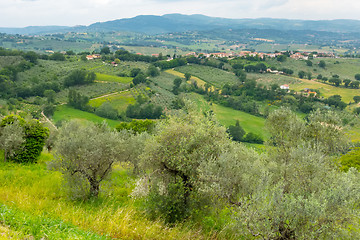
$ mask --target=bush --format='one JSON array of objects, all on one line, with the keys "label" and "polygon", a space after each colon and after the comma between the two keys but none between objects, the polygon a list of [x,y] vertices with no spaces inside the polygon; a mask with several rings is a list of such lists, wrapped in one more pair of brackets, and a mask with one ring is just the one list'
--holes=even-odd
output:
[{"label": "bush", "polygon": [[49,130],[41,124],[38,120],[34,120],[26,121],[22,118],[14,115],[10,115],[2,119],[0,126],[0,128],[4,128],[7,125],[12,124],[17,120],[24,131],[24,137],[25,141],[15,152],[9,159],[10,160],[20,163],[32,163],[36,162],[41,153],[43,148],[45,144],[45,141],[49,135]]}]

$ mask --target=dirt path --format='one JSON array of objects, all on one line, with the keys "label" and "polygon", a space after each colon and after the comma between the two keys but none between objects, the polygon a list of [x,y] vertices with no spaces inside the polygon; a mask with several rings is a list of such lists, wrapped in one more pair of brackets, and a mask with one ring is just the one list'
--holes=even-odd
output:
[{"label": "dirt path", "polygon": [[46,115],[45,115],[43,111],[42,110],[41,114],[47,123],[48,122],[55,130],[59,130],[57,128],[50,119],[48,119]]},{"label": "dirt path", "polygon": [[129,91],[129,89],[124,90],[119,92],[116,92],[104,95],[98,97],[92,98],[89,100],[93,100],[102,98],[118,94],[122,94],[121,93]]}]

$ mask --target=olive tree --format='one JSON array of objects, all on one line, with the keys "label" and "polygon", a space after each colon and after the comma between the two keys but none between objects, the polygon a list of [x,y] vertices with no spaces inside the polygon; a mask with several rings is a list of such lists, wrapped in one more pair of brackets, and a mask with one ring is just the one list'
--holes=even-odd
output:
[{"label": "olive tree", "polygon": [[53,163],[55,167],[62,171],[68,181],[70,188],[75,188],[77,184],[85,188],[88,194],[93,197],[97,197],[99,193],[101,183],[110,173],[115,162],[128,160],[126,156],[126,150],[125,145],[128,134],[109,129],[106,124],[96,125],[91,123],[84,125],[77,121],[70,121],[63,126],[59,131],[55,145],[55,160]]},{"label": "olive tree", "polygon": [[[334,239],[355,238],[356,232],[347,229],[349,225],[358,226],[356,218],[359,211],[354,209],[360,199],[359,173],[355,171],[344,173],[337,170],[332,159],[332,155],[340,153],[348,142],[338,119],[333,112],[322,113],[318,111],[311,114],[307,122],[300,119],[290,110],[282,108],[270,114],[266,125],[271,136],[269,142],[269,149],[264,161],[259,164],[254,164],[252,168],[248,168],[248,173],[255,173],[253,181],[242,181],[243,189],[249,189],[238,196],[238,204],[234,215],[238,220],[233,228],[243,229],[251,237],[256,237],[264,239]],[[236,173],[242,175],[236,178],[244,179],[244,173]]]},{"label": "olive tree", "polygon": [[190,109],[186,109],[190,112],[172,116],[158,124],[155,130],[155,136],[147,141],[144,151],[141,157],[142,163],[142,169],[146,170],[150,175],[151,180],[150,187],[149,202],[154,204],[153,208],[155,212],[161,212],[165,217],[168,222],[174,222],[182,219],[187,216],[203,182],[200,178],[201,166],[205,166],[208,161],[215,161],[219,156],[222,151],[225,151],[231,142],[226,132],[226,129],[220,126],[212,119],[211,114],[206,117]]}]

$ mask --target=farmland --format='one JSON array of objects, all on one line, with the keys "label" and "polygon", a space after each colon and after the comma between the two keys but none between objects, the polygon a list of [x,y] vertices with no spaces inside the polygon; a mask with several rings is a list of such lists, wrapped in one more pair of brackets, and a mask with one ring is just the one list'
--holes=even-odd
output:
[{"label": "farmland", "polygon": [[132,95],[130,91],[127,91],[123,92],[117,93],[102,97],[90,100],[89,104],[93,107],[98,107],[105,102],[110,102],[113,107],[119,111],[125,111],[127,106],[130,104],[134,104],[135,103],[135,99],[133,95]]},{"label": "farmland", "polygon": [[217,88],[221,88],[224,84],[233,84],[238,83],[238,80],[236,76],[232,73],[218,69],[211,67],[207,66],[195,65],[187,65],[189,66],[185,66],[176,68],[177,71],[184,73],[189,73],[194,76],[195,76],[212,85]]},{"label": "farmland", "polygon": [[60,124],[65,121],[72,119],[77,119],[84,122],[85,121],[89,121],[97,123],[101,123],[105,120],[109,126],[114,127],[118,124],[119,124],[119,121],[112,120],[104,118],[98,116],[93,113],[91,113],[79,110],[72,108],[66,105],[60,105],[62,106],[58,106],[54,114],[53,118],[52,118],[56,125]]}]

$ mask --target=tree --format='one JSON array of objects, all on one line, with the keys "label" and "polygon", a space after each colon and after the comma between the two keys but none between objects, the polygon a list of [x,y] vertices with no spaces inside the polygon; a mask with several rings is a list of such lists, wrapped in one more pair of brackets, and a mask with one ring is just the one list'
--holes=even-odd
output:
[{"label": "tree", "polygon": [[237,120],[235,125],[230,125],[227,130],[229,134],[235,142],[236,141],[242,141],[245,134],[245,130],[240,126],[239,120]]},{"label": "tree", "polygon": [[48,104],[49,103],[53,103],[55,102],[55,98],[56,94],[54,90],[46,90],[44,91],[44,95],[47,99]]},{"label": "tree", "polygon": [[186,73],[184,74],[186,81],[189,81],[192,75],[190,73]]},{"label": "tree", "polygon": [[[178,116],[170,116],[167,120],[162,122],[157,126],[154,138],[146,143],[145,149],[141,157],[142,161],[141,165],[143,169],[151,174],[150,191],[148,197],[154,205],[154,212],[161,213],[169,223],[181,220],[187,216],[196,199],[196,195],[201,186],[200,173],[200,168],[211,160],[217,159],[220,153],[226,149],[226,145],[230,143],[224,128],[219,126],[212,120],[210,115],[207,119],[196,113],[195,110],[188,109],[189,113]],[[164,191],[158,187],[163,186]]]},{"label": "tree", "polygon": [[86,96],[84,96],[72,89],[70,91],[69,89],[68,100],[68,104],[73,107],[80,110],[89,110],[89,106],[88,103],[90,99]]},{"label": "tree", "polygon": [[311,72],[307,72],[307,74],[306,74],[308,78],[308,80],[311,80],[312,76],[312,73]]},{"label": "tree", "polygon": [[351,80],[349,79],[345,79],[343,80],[345,87],[348,87],[351,82]]},{"label": "tree", "polygon": [[134,77],[133,82],[134,83],[132,84],[137,85],[141,83],[145,83],[146,82],[146,78],[144,74],[143,73],[139,73]]},{"label": "tree", "polygon": [[105,102],[95,110],[95,114],[101,117],[102,117],[115,120],[118,119],[118,111],[113,107],[109,101],[107,101]]},{"label": "tree", "polygon": [[360,74],[358,73],[359,74],[355,74],[355,76],[354,76],[356,80],[360,80]]},{"label": "tree", "polygon": [[287,56],[282,54],[283,55],[279,55],[276,57],[277,61],[281,62],[285,62],[287,60]]},{"label": "tree", "polygon": [[326,66],[326,64],[324,60],[320,60],[320,63],[319,61],[318,65],[320,68],[325,68]]},{"label": "tree", "polygon": [[357,89],[359,88],[360,82],[360,81],[352,81],[349,86],[352,88]]},{"label": "tree", "polygon": [[311,60],[307,60],[305,61],[307,66],[311,67],[313,64]]},{"label": "tree", "polygon": [[111,52],[109,47],[106,46],[102,48],[100,52],[100,54],[105,54],[106,55],[111,53],[109,52]]},{"label": "tree", "polygon": [[39,57],[39,55],[33,51],[28,51],[30,52],[27,52],[23,55],[24,59],[25,59],[32,63],[36,64]]},{"label": "tree", "polygon": [[323,78],[322,74],[318,74],[320,75],[317,75],[317,79],[320,80],[324,79]]},{"label": "tree", "polygon": [[61,171],[65,176],[70,188],[74,193],[78,186],[87,186],[78,194],[82,197],[87,196],[94,197],[98,197],[101,183],[111,172],[115,162],[128,160],[124,158],[126,150],[123,147],[128,136],[124,133],[122,134],[114,130],[110,130],[106,124],[96,125],[92,123],[84,125],[76,121],[70,121],[63,126],[60,130],[55,145],[55,159],[52,165]]},{"label": "tree", "polygon": [[50,60],[59,61],[65,61],[65,57],[64,54],[63,54],[59,52],[57,52],[53,53],[52,56],[51,54],[49,58]]},{"label": "tree", "polygon": [[49,117],[53,116],[54,112],[55,112],[56,108],[54,105],[50,104],[45,104],[47,105],[43,106],[43,113],[48,117]]},{"label": "tree", "polygon": [[13,123],[9,124],[6,125],[0,128],[0,148],[4,150],[4,161],[6,162],[8,158],[9,158],[13,157],[16,152],[20,150],[22,150],[23,144],[25,140],[24,137],[25,137],[23,127],[20,125],[19,120],[16,119]]},{"label": "tree", "polygon": [[160,72],[158,68],[152,65],[151,65],[148,67],[147,74],[152,77],[156,77],[156,76],[160,75]]},{"label": "tree", "polygon": [[136,77],[140,72],[141,74],[141,69],[139,68],[134,68],[132,69],[131,69],[130,73],[130,77]]},{"label": "tree", "polygon": [[96,74],[93,72],[87,72],[86,70],[82,69],[75,69],[77,70],[73,70],[65,79],[64,82],[64,86],[67,87],[78,85],[90,84],[94,82],[96,78]]},{"label": "tree", "polygon": [[302,71],[299,71],[298,74],[299,78],[303,78],[302,79],[306,76],[306,72]]},{"label": "tree", "polygon": [[360,96],[354,96],[353,99],[355,102],[355,103],[359,103],[360,101]]}]

